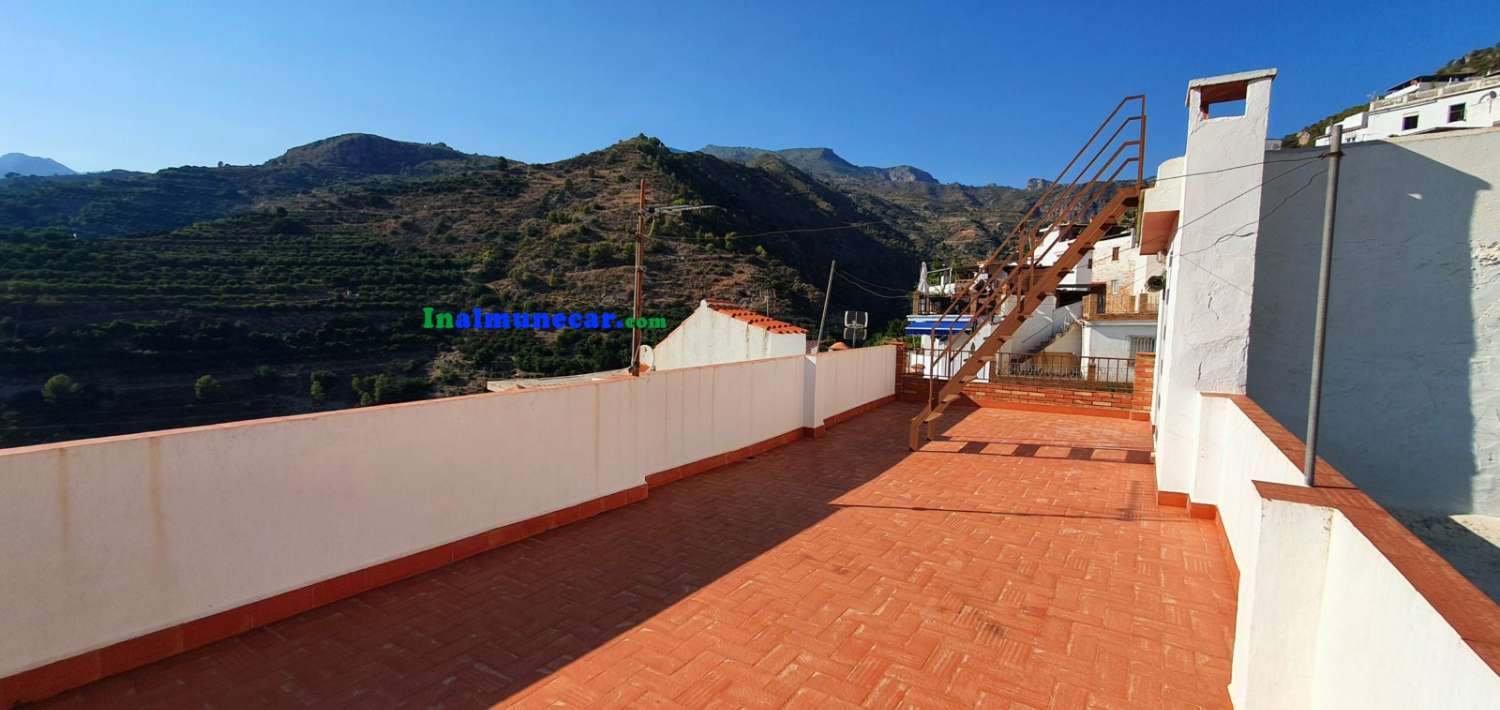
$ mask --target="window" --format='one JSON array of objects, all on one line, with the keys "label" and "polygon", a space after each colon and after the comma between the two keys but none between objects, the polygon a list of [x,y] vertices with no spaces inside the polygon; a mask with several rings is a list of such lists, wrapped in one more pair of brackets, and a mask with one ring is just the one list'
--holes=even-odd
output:
[{"label": "window", "polygon": [[1132,357],[1140,353],[1155,353],[1156,338],[1152,336],[1132,336],[1130,339],[1130,353]]},{"label": "window", "polygon": [[1114,247],[1112,253],[1112,261],[1118,261],[1120,253],[1120,247]]},{"label": "window", "polygon": [[1411,130],[1418,127],[1418,116],[1414,114],[1412,115],[1404,116],[1402,120],[1402,130]]},{"label": "window", "polygon": [[1466,114],[1466,105],[1462,103],[1453,104],[1448,107],[1448,117],[1447,119],[1449,123],[1464,121]]}]

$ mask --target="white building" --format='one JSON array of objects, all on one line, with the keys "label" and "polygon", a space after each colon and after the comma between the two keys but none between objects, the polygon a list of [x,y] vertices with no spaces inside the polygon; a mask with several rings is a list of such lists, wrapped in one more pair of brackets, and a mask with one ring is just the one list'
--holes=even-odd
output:
[{"label": "white building", "polygon": [[654,347],[644,346],[641,362],[655,371],[803,354],[807,353],[807,330],[723,301],[703,300],[695,311]]},{"label": "white building", "polygon": [[[1382,97],[1371,102],[1368,110],[1357,113],[1342,120],[1344,142],[1348,143],[1449,130],[1472,128],[1485,128],[1500,124],[1500,112],[1495,105],[1500,92],[1500,72],[1487,75],[1418,76],[1394,86]],[[1329,142],[1329,133],[1316,139],[1316,146],[1326,146]]]},{"label": "white building", "polygon": [[[1329,311],[1320,440],[1321,455],[1385,505],[1428,513],[1500,515],[1500,276],[1500,128],[1357,141],[1344,147]],[[1195,494],[1200,393],[1246,393],[1293,433],[1305,430],[1312,332],[1327,163],[1316,148],[1266,153],[1263,144],[1273,71],[1195,81],[1185,160],[1160,171],[1187,174],[1174,197],[1182,226],[1171,243],[1158,350],[1156,387],[1160,485],[1163,490]],[[1205,91],[1227,96],[1226,84],[1247,100],[1244,115],[1220,117],[1199,109]],[[1149,226],[1169,206],[1148,191],[1145,242],[1160,238]],[[1435,88],[1418,86],[1400,95],[1413,104],[1438,98]]]}]

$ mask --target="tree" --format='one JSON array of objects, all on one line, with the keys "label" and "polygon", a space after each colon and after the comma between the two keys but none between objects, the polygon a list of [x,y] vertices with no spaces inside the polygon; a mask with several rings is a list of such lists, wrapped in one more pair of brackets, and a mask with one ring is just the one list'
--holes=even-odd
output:
[{"label": "tree", "polygon": [[207,402],[212,401],[218,398],[222,391],[222,387],[216,379],[209,375],[203,375],[196,380],[194,388],[196,398],[201,401]]},{"label": "tree", "polygon": [[45,402],[51,406],[64,411],[74,406],[82,397],[83,387],[66,374],[57,374],[47,380],[42,387],[42,394]]},{"label": "tree", "polygon": [[326,399],[326,392],[322,381],[314,379],[311,384],[309,392],[310,397],[314,403],[319,404],[323,403]]}]

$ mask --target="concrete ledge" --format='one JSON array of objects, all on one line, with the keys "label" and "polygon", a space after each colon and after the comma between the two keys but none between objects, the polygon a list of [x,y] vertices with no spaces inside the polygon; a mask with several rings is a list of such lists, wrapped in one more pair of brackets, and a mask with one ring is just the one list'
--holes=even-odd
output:
[{"label": "concrete ledge", "polygon": [[[1495,673],[1500,674],[1500,607],[1377,503],[1319,456],[1315,471],[1315,485],[1311,487],[1252,481],[1257,493],[1264,500],[1337,509],[1392,565]],[[1305,444],[1245,395],[1204,394],[1208,396],[1228,398],[1299,469],[1306,452]]]}]

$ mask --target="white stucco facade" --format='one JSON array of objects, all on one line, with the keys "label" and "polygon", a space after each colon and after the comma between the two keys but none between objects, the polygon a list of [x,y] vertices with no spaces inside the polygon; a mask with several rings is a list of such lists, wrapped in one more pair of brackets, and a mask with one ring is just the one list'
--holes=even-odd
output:
[{"label": "white stucco facade", "polygon": [[645,485],[645,476],[823,425],[827,417],[891,396],[895,390],[896,347],[885,346],[682,369],[554,386],[0,450],[0,678],[584,502]]},{"label": "white stucco facade", "polygon": [[[1468,128],[1488,128],[1500,123],[1500,98],[1500,74],[1458,82],[1419,82],[1391,93],[1371,103],[1370,108],[1341,120],[1345,144],[1445,130]],[[1315,141],[1318,146],[1327,146],[1330,138],[1326,134]]]},{"label": "white stucco facade", "polygon": [[697,309],[665,338],[643,355],[642,362],[657,370],[665,370],[802,354],[808,351],[806,332],[779,332],[720,311],[707,301],[702,301]]},{"label": "white stucco facade", "polygon": [[1127,234],[1100,240],[1090,254],[1091,282],[1105,284],[1110,293],[1131,293],[1134,289],[1137,250],[1133,246],[1133,235]]},{"label": "white stucco facade", "polygon": [[[1275,76],[1274,68],[1192,81],[1188,93],[1188,134],[1181,182],[1180,222],[1169,252],[1166,290],[1158,326],[1156,437],[1159,490],[1188,493],[1199,445],[1198,418],[1199,392],[1244,393],[1247,378],[1251,293],[1254,286],[1255,248],[1260,202],[1259,196],[1272,81]],[[1243,87],[1244,115],[1213,117],[1203,98],[1205,91],[1222,91],[1224,87]]]},{"label": "white stucco facade", "polygon": [[[1347,144],[1342,164],[1325,361],[1320,453],[1385,505],[1438,512],[1500,515],[1500,188],[1500,128]],[[1324,199],[1324,178],[1318,163],[1278,162],[1266,167],[1251,323],[1249,394],[1294,433],[1305,429],[1313,314]],[[1317,150],[1269,153],[1279,162]]]},{"label": "white stucco facade", "polygon": [[1156,320],[1098,320],[1092,319],[1086,321],[1082,330],[1081,347],[1081,356],[1088,358],[1118,358],[1127,359],[1135,357],[1132,338],[1156,339],[1157,325]]},{"label": "white stucco facade", "polygon": [[[1258,481],[1294,488],[1306,488],[1300,469],[1229,397],[1200,397],[1201,459],[1188,485],[1195,503],[1214,504],[1239,573],[1230,693],[1235,708],[1246,710],[1282,710],[1286,708],[1334,708],[1354,710],[1426,708],[1500,708],[1500,678],[1388,557],[1338,509],[1266,497],[1257,486]],[[1478,604],[1483,595],[1473,588],[1462,591]]]}]

